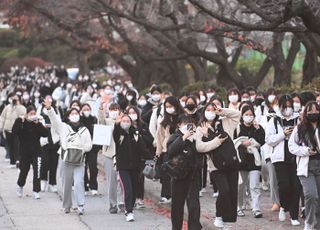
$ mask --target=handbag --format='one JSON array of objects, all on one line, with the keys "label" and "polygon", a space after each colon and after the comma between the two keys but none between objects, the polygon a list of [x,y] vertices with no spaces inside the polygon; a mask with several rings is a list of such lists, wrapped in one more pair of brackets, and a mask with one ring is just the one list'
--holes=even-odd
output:
[{"label": "handbag", "polygon": [[155,164],[146,164],[143,170],[143,174],[146,178],[151,179],[151,180],[155,178],[156,175]]}]

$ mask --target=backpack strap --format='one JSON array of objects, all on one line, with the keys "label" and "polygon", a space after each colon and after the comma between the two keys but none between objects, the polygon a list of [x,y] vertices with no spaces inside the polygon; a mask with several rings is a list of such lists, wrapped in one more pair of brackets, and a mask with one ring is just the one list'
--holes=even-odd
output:
[{"label": "backpack strap", "polygon": [[157,118],[161,115],[162,117],[161,112],[161,106],[160,104],[157,108],[156,114]]},{"label": "backpack strap", "polygon": [[274,124],[276,132],[277,135],[278,133],[278,122],[281,126],[280,118],[277,116],[272,117],[274,118]]}]

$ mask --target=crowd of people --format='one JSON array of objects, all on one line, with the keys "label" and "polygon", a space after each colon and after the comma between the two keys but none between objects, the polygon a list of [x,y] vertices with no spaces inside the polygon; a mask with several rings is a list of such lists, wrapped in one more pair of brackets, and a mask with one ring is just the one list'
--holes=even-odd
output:
[{"label": "crowd of people", "polygon": [[[123,81],[113,77],[100,83],[93,75],[78,76],[76,80],[68,80],[66,73],[60,68],[46,67],[30,71],[26,68],[13,68],[10,72],[0,75],[0,123],[1,143],[6,149],[5,159],[10,163],[9,167],[20,169],[17,184],[17,195],[22,198],[27,176],[31,165],[33,170],[33,199],[40,199],[40,192],[58,192],[57,180],[61,180],[64,212],[69,213],[72,207],[72,197],[74,193],[78,215],[84,214],[85,200],[85,193],[98,194],[97,170],[97,160],[102,158],[106,180],[109,214],[113,214],[124,211],[127,222],[134,221],[134,208],[144,208],[144,191],[145,167],[151,167],[154,171],[153,180],[161,182],[160,203],[171,203],[172,230],[182,230],[185,202],[188,209],[188,229],[193,230],[201,229],[200,216],[201,210],[199,199],[209,187],[208,182],[213,186],[213,195],[216,199],[216,216],[213,223],[216,227],[223,228],[230,222],[236,222],[238,217],[245,217],[246,199],[251,199],[252,218],[263,218],[263,212],[261,208],[261,189],[270,191],[270,209],[279,212],[279,221],[285,221],[288,211],[292,226],[300,225],[299,216],[305,217],[304,230],[320,230],[320,128],[320,96],[313,92],[299,92],[291,94],[279,94],[271,88],[261,93],[251,86],[241,92],[236,88],[229,89],[226,100],[222,100],[213,87],[194,92],[184,93],[176,97],[170,92],[164,92],[159,85],[152,85],[147,94],[140,94],[130,81]],[[109,126],[112,132],[110,144],[102,146],[93,144],[94,128],[96,124]]]}]

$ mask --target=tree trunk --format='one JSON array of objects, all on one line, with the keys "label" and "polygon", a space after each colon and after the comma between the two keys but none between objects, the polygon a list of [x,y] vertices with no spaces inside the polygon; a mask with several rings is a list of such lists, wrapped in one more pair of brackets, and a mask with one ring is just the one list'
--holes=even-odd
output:
[{"label": "tree trunk", "polygon": [[77,56],[77,60],[79,68],[79,74],[85,75],[83,74],[88,74],[90,70],[88,61],[89,57],[90,56],[86,53],[80,52],[78,52]]},{"label": "tree trunk", "polygon": [[272,60],[275,71],[274,72],[274,86],[290,85],[291,81],[291,70],[288,65],[283,53],[282,46],[282,42],[284,38],[284,34],[282,33],[275,33],[274,32],[273,37],[272,59]]}]

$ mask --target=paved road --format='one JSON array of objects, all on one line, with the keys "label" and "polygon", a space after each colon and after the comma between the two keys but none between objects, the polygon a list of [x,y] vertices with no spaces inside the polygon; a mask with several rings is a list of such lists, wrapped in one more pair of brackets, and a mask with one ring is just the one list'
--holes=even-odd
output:
[{"label": "paved road", "polygon": [[[152,230],[163,230],[170,229],[171,227],[169,218],[158,213],[158,208],[149,202],[147,208],[143,210],[135,210],[136,222],[131,223],[127,223],[123,213],[112,215],[107,212],[106,203],[106,197],[102,194],[98,196],[87,196],[85,211],[85,215],[79,217],[75,212],[68,214],[64,214],[62,207],[61,197],[57,194],[51,193],[41,193],[41,200],[34,200],[32,197],[32,172],[31,170],[24,190],[24,197],[18,198],[15,192],[18,169],[8,169],[8,163],[3,160],[4,153],[2,147],[0,150],[0,230],[6,230],[16,229],[21,230],[74,230],[83,230],[87,229],[102,230]],[[103,188],[104,182],[104,178],[100,174],[99,178],[100,192],[106,190]]]},{"label": "paved road", "polygon": [[[159,207],[155,202],[159,198],[160,190],[160,184],[146,179],[146,199],[147,208],[142,210],[135,210],[136,222],[132,223],[125,222],[124,213],[112,215],[107,212],[105,192],[105,179],[102,173],[99,174],[99,196],[87,196],[85,211],[85,215],[80,217],[76,213],[64,214],[62,207],[60,195],[51,193],[41,193],[41,200],[32,200],[32,172],[31,170],[24,191],[24,198],[18,198],[15,192],[18,169],[8,169],[8,163],[4,161],[4,150],[0,147],[0,230],[8,229],[31,230],[58,230],[77,230],[87,229],[98,230],[170,230],[171,228],[169,213],[169,205]],[[301,230],[303,226],[295,227],[290,226],[289,217],[286,222],[280,223],[277,219],[278,213],[270,211],[271,204],[267,192],[263,192],[261,201],[264,218],[260,219],[253,218],[250,210],[246,210],[246,216],[238,219],[237,223],[230,225],[231,229],[238,230]],[[215,229],[213,225],[213,219],[215,215],[215,199],[211,197],[212,189],[208,188],[208,192],[200,199],[201,203],[201,221],[205,229]]]}]

